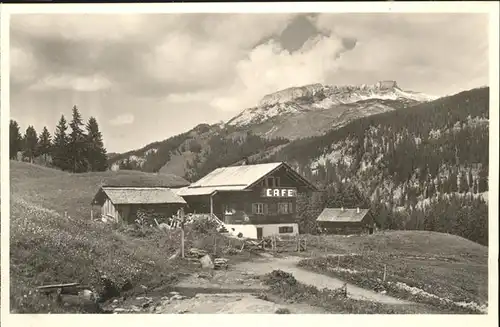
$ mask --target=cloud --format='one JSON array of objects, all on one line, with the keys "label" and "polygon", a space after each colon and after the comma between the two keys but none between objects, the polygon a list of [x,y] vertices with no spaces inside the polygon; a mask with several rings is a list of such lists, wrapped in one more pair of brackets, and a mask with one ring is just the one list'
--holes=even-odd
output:
[{"label": "cloud", "polygon": [[124,14],[125,15],[112,14],[17,14],[11,16],[11,23],[17,32],[28,33],[34,37],[41,38],[50,38],[57,37],[70,40],[111,41],[125,40],[141,33],[142,28],[147,28],[148,15],[144,15]]},{"label": "cloud", "polygon": [[122,114],[116,117],[110,121],[110,124],[116,126],[123,125],[127,125],[131,124],[135,121],[135,117],[133,114],[127,113],[126,114]]},{"label": "cloud", "polygon": [[235,64],[246,55],[248,50],[265,38],[280,33],[296,14],[269,14],[265,15],[253,14],[193,14],[95,15],[75,14],[71,15],[54,14],[50,15],[16,15],[11,18],[12,40],[16,45],[37,53],[36,60],[41,70],[32,73],[37,80],[54,79],[49,76],[70,75],[87,79],[87,75],[100,74],[103,78],[114,81],[114,88],[141,96],[165,97],[172,93],[200,91],[217,88],[224,84],[229,85],[234,79]]},{"label": "cloud", "polygon": [[38,68],[36,59],[29,49],[14,46],[10,48],[10,73],[11,79],[13,83],[27,83],[33,79]]},{"label": "cloud", "polygon": [[70,90],[84,92],[91,92],[110,88],[112,85],[110,81],[105,77],[96,74],[91,76],[58,75],[50,75],[46,77],[42,80],[31,86],[30,85],[30,89],[40,91],[45,91],[58,89],[61,90]]},{"label": "cloud", "polygon": [[320,35],[310,39],[297,51],[291,53],[274,41],[270,41],[253,49],[247,58],[238,62],[236,70],[239,82],[229,91],[216,97],[211,101],[211,105],[222,110],[236,110],[255,105],[265,95],[283,89],[295,86],[326,82],[328,76],[337,70],[339,56],[347,50],[344,46],[342,39],[334,35],[330,36],[324,36]]},{"label": "cloud", "polygon": [[327,32],[334,32],[345,37],[352,37],[356,39],[356,47],[338,61],[341,74],[329,76],[329,83],[358,82],[363,74],[367,80],[366,83],[374,82],[379,79],[394,79],[399,81],[401,86],[414,90],[443,95],[474,87],[474,83],[480,80],[487,84],[488,78],[488,18],[483,14],[373,14],[327,15],[323,14],[315,17],[314,21],[318,28]]}]

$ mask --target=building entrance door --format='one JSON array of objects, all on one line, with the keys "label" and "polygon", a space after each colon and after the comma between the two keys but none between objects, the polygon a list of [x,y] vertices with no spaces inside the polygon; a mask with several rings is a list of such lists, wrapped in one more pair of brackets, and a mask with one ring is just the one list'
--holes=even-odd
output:
[{"label": "building entrance door", "polygon": [[263,235],[263,228],[261,227],[257,227],[257,239],[262,239]]}]

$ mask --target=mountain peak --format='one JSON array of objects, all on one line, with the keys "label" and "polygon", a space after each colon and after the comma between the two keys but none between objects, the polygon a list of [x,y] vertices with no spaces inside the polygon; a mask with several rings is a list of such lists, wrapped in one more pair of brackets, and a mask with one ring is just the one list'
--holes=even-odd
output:
[{"label": "mountain peak", "polygon": [[275,92],[268,94],[263,97],[259,103],[259,107],[273,105],[279,103],[284,103],[289,102],[302,97],[312,96],[325,87],[322,84],[318,83],[301,86],[297,86],[291,87]]},{"label": "mountain peak", "polygon": [[381,89],[390,89],[399,88],[397,82],[394,80],[382,80],[384,81],[380,81],[375,84],[376,88]]},{"label": "mountain peak", "polygon": [[[290,117],[296,115],[302,115],[308,112],[322,111],[326,110],[333,111],[342,111],[342,105],[353,105],[359,102],[360,111],[367,111],[371,114],[388,110],[393,110],[384,101],[396,101],[404,106],[434,100],[435,97],[420,93],[401,89],[395,80],[380,80],[374,84],[346,85],[324,85],[319,83],[290,87],[264,96],[257,106],[246,109],[226,123],[230,125],[245,125],[262,123],[272,118],[282,116]],[[369,110],[363,107],[366,100],[371,100]],[[345,111],[346,117],[353,114]]]}]

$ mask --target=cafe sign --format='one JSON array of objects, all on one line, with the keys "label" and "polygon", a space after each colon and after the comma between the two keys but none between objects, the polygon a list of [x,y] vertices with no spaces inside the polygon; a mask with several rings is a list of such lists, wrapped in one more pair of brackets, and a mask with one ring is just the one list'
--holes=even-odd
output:
[{"label": "cafe sign", "polygon": [[288,197],[288,198],[297,196],[297,190],[292,188],[266,188],[264,189],[263,190],[263,196],[266,197],[279,197],[284,198]]}]

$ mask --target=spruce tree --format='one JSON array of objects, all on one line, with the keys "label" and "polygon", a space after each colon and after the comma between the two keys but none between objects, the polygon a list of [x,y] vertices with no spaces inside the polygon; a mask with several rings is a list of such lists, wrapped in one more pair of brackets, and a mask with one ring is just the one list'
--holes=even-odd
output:
[{"label": "spruce tree", "polygon": [[74,106],[72,110],[72,119],[69,125],[72,130],[69,136],[69,144],[68,148],[69,152],[70,164],[71,164],[70,169],[75,173],[79,173],[87,171],[86,146],[86,137],[84,133],[82,128],[83,124],[81,115],[76,106]]},{"label": "spruce tree", "polygon": [[52,143],[51,136],[49,132],[45,126],[44,126],[43,130],[39,137],[38,151],[38,155],[42,157],[46,163],[46,160],[47,162],[49,156],[51,153]]},{"label": "spruce tree", "polygon": [[68,130],[67,122],[63,114],[62,115],[56,128],[54,135],[53,147],[51,152],[52,156],[52,161],[54,166],[66,171],[70,170],[69,161],[68,145],[68,141],[67,128]]},{"label": "spruce tree", "polygon": [[97,121],[94,117],[90,117],[88,122],[86,126],[87,133],[86,138],[86,156],[88,163],[88,167],[90,171],[105,171],[107,168],[107,161],[106,150],[104,147],[103,142],[102,135],[99,129]]},{"label": "spruce tree", "polygon": [[480,193],[488,191],[488,169],[482,166],[479,172],[478,181],[478,193]]},{"label": "spruce tree", "polygon": [[33,126],[30,125],[26,130],[23,142],[23,157],[25,157],[32,163],[37,154],[38,141],[38,137],[36,131]]},{"label": "spruce tree", "polygon": [[464,172],[462,172],[460,173],[459,186],[459,192],[462,193],[467,193],[469,187],[466,175]]},{"label": "spruce tree", "polygon": [[10,124],[9,128],[10,132],[9,139],[9,158],[12,159],[17,159],[18,151],[22,151],[23,141],[22,136],[20,132],[20,128],[17,122],[13,120],[10,120]]},{"label": "spruce tree", "polygon": [[468,184],[469,190],[472,190],[473,192],[474,186],[474,181],[472,171],[473,170],[469,169],[468,174]]},{"label": "spruce tree", "polygon": [[452,193],[456,192],[458,191],[457,184],[457,174],[454,170],[450,175],[449,178],[449,182],[450,190],[448,190]]}]

